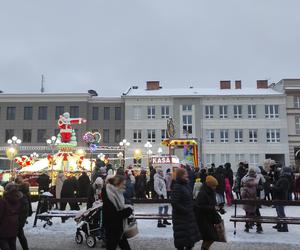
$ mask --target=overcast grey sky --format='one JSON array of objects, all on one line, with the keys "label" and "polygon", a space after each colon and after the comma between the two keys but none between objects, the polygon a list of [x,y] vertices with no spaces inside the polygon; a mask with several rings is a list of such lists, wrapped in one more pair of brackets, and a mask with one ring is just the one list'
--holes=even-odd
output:
[{"label": "overcast grey sky", "polygon": [[0,0],[0,89],[6,92],[38,92],[40,88],[40,80],[42,72],[46,78],[46,92],[61,92],[65,91],[84,92],[88,89],[96,89],[100,95],[115,96],[119,95],[132,85],[144,86],[146,80],[160,80],[164,87],[194,86],[199,87],[215,87],[219,80],[240,79],[247,85],[255,84],[255,80],[268,78],[275,82],[283,78],[300,77],[300,0],[294,0],[85,0]]}]

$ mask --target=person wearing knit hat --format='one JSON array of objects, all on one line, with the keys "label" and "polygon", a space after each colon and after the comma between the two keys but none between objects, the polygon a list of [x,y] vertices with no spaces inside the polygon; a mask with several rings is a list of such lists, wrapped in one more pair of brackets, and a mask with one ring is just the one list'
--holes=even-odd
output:
[{"label": "person wearing knit hat", "polygon": [[206,177],[206,181],[205,181],[207,185],[208,186],[213,189],[215,190],[218,185],[218,183],[217,179],[210,175]]}]

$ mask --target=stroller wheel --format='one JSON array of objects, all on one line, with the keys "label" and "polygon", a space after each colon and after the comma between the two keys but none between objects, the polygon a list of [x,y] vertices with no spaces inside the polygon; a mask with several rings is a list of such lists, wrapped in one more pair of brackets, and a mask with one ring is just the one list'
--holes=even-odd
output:
[{"label": "stroller wheel", "polygon": [[79,232],[77,232],[75,238],[75,242],[78,244],[82,244],[83,240],[83,237],[81,233]]},{"label": "stroller wheel", "polygon": [[88,236],[86,239],[86,243],[88,247],[93,248],[95,247],[96,243],[96,238],[93,236]]}]

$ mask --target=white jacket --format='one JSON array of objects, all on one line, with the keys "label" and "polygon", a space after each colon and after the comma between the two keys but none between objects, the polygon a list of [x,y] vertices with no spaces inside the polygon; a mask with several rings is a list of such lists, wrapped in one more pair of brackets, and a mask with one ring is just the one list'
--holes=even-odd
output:
[{"label": "white jacket", "polygon": [[159,197],[159,199],[162,195],[165,199],[167,199],[167,195],[166,184],[163,176],[162,176],[157,173],[154,176],[154,189],[157,194]]}]

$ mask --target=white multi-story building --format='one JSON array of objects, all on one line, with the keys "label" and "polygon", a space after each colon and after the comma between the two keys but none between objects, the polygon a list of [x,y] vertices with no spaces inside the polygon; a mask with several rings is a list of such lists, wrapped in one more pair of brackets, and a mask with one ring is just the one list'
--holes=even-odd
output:
[{"label": "white multi-story building", "polygon": [[[125,106],[125,137],[132,142],[131,150],[138,149],[143,149],[144,144],[148,141],[153,145],[152,152],[156,153],[159,148],[163,147],[163,153],[167,153],[169,149],[161,146],[161,141],[166,138],[167,118],[172,117],[175,122],[176,138],[196,138],[199,142],[200,162],[205,165],[213,163],[217,165],[232,162],[234,167],[239,161],[247,161],[251,165],[258,165],[263,163],[264,159],[271,158],[284,164],[289,165],[289,151],[287,131],[286,103],[284,94],[268,87],[268,82],[264,80],[258,80],[255,88],[242,88],[241,81],[237,81],[233,84],[229,81],[220,81],[219,88],[198,88],[164,89],[157,81],[147,82],[146,88],[132,87],[123,95]],[[146,164],[145,160],[142,165]]]}]

